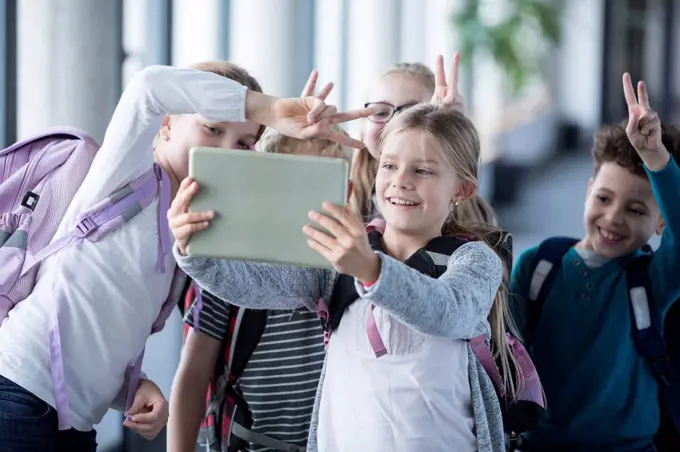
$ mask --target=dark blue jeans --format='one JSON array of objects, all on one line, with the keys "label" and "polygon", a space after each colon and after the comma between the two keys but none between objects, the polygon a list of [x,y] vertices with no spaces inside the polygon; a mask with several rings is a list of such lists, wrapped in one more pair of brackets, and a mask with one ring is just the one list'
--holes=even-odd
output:
[{"label": "dark blue jeans", "polygon": [[95,452],[97,447],[95,431],[83,432],[74,429],[63,431],[59,431],[56,411],[49,405],[29,392],[4,377],[0,376],[0,452]]}]

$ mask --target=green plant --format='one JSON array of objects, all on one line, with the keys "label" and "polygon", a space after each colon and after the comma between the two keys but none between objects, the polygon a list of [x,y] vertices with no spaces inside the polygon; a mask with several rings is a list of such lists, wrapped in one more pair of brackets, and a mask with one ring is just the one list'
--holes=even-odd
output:
[{"label": "green plant", "polygon": [[[566,0],[506,0],[500,4],[486,0],[466,0],[465,4],[453,17],[452,21],[459,39],[459,48],[462,60],[469,65],[475,55],[482,53],[489,53],[493,60],[506,75],[512,93],[519,93],[530,78],[542,74],[545,68],[545,58],[551,47],[559,43],[561,36],[560,16]],[[488,16],[499,15],[499,19],[492,22]],[[493,7],[496,11],[488,11]]]}]

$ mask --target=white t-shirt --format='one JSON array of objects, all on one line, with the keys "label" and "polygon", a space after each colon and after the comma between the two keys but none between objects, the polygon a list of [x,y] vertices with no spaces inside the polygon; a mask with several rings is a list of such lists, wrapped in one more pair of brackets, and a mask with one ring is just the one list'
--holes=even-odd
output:
[{"label": "white t-shirt", "polygon": [[[95,243],[87,241],[60,251],[43,262],[33,292],[13,309],[0,329],[0,374],[54,406],[51,377],[48,333],[51,313],[56,299],[61,303],[59,321],[63,360],[72,425],[78,430],[87,431],[102,419],[123,386],[125,369],[138,357],[170,289],[175,263],[171,252],[166,256],[166,273],[159,273],[156,268],[159,247],[157,198],[147,208],[124,225]],[[153,164],[152,143],[166,114],[198,113],[210,121],[244,121],[246,89],[238,83],[216,74],[186,69],[153,66],[136,73],[123,94],[110,123],[102,146],[85,180],[71,203],[55,237],[73,228],[78,214],[147,171]]]},{"label": "white t-shirt", "polygon": [[421,333],[401,323],[379,307],[375,307],[374,314],[378,331],[389,353],[377,359],[369,342],[366,327],[371,304],[360,298],[350,306],[337,329],[330,338],[325,376],[319,410],[318,447],[321,452],[339,452],[367,451],[376,452],[473,452],[477,450],[471,394],[468,376],[467,343],[463,340],[454,340]]}]

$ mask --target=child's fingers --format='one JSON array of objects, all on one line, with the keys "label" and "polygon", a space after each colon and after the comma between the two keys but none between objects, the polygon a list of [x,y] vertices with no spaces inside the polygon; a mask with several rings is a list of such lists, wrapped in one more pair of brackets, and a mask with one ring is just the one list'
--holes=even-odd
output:
[{"label": "child's fingers", "polygon": [[332,131],[327,135],[327,139],[338,143],[344,146],[347,146],[358,149],[365,149],[365,144],[358,140],[352,138],[344,134],[334,130],[330,130]]},{"label": "child's fingers", "polygon": [[337,112],[337,107],[333,105],[330,105],[326,104],[325,108],[318,114],[317,115],[315,119],[315,122],[319,122],[322,120],[332,118]]},{"label": "child's fingers", "polygon": [[312,96],[315,89],[319,74],[317,70],[312,70],[304,88],[303,89],[301,96],[302,97]]},{"label": "child's fingers", "polygon": [[321,119],[321,115],[327,106],[326,102],[321,101],[317,101],[313,108],[307,113],[307,120],[309,124],[313,124],[317,122]]},{"label": "child's fingers", "polygon": [[148,412],[136,414],[131,416],[130,421],[142,425],[153,425],[160,420],[160,415],[158,411],[153,410]]},{"label": "child's fingers", "polygon": [[638,99],[640,106],[646,109],[650,109],[648,94],[646,89],[646,85],[644,81],[639,81],[637,86],[638,90]]},{"label": "child's fingers", "polygon": [[640,111],[636,108],[632,108],[629,114],[629,118],[628,123],[626,127],[626,132],[629,138],[634,136],[639,133]]},{"label": "child's fingers", "polygon": [[197,212],[189,212],[175,216],[169,220],[169,225],[171,229],[175,229],[188,224],[197,223],[210,220],[214,218],[214,211],[210,210],[209,211]]},{"label": "child's fingers", "polygon": [[457,91],[459,76],[460,52],[455,52],[452,58],[450,72],[448,75],[448,86],[451,93]]},{"label": "child's fingers", "polygon": [[146,439],[150,440],[155,438],[160,431],[162,427],[160,428],[155,425],[143,424],[128,420],[127,420],[122,424],[126,427],[129,428],[137,433]]},{"label": "child's fingers", "polygon": [[323,109],[320,109],[312,114],[312,111],[308,116],[308,123],[311,125],[318,125],[317,129],[322,129],[329,126],[329,118],[333,117],[337,112],[336,106],[324,104]]},{"label": "child's fingers", "polygon": [[334,82],[330,82],[326,84],[326,85],[318,95],[319,98],[325,101],[333,89],[334,87]]},{"label": "child's fingers", "polygon": [[338,237],[343,236],[347,234],[342,225],[339,221],[334,218],[328,216],[320,213],[312,211],[308,213],[308,218],[313,221],[317,223],[322,227],[329,231],[333,236]]},{"label": "child's fingers", "polygon": [[367,107],[368,108],[357,109],[335,114],[330,118],[332,124],[337,124],[351,121],[369,116],[375,112],[373,108]]},{"label": "child's fingers", "polygon": [[188,187],[193,180],[191,177],[185,177],[181,182],[179,186],[179,189],[186,189],[186,187]]},{"label": "child's fingers", "polygon": [[325,258],[330,261],[330,257],[332,253],[331,249],[330,249],[313,239],[308,239],[307,242],[308,246],[312,249],[320,254]]},{"label": "child's fingers", "polygon": [[446,75],[444,67],[444,59],[442,54],[437,56],[436,62],[435,77],[435,82],[436,88],[446,87]]},{"label": "child's fingers", "polygon": [[[197,191],[198,189],[198,184],[194,181],[190,181],[184,187],[180,186],[175,197],[175,198],[171,204],[170,210],[175,214],[187,211],[189,203]],[[183,184],[187,179],[182,182]]]},{"label": "child's fingers", "polygon": [[625,98],[629,109],[633,107],[638,105],[638,103],[634,89],[632,83],[630,73],[624,73],[622,78],[624,93]]},{"label": "child's fingers", "polygon": [[658,116],[655,112],[651,111],[641,117],[638,126],[639,130],[642,135],[649,136],[660,128],[660,122]]},{"label": "child's fingers", "polygon": [[311,240],[318,243],[325,248],[330,252],[335,246],[335,239],[326,233],[319,230],[306,224],[303,228],[303,233]]},{"label": "child's fingers", "polygon": [[[348,231],[353,235],[365,232],[362,224],[357,225],[357,221],[354,214],[352,212],[347,206],[341,207],[328,202],[326,202],[321,206],[332,215],[335,220],[342,226],[343,232]],[[327,226],[322,223],[323,228]],[[333,233],[337,236],[339,235]]]},{"label": "child's fingers", "polygon": [[209,221],[186,224],[182,226],[172,229],[173,235],[177,241],[187,241],[195,233],[202,230],[206,229],[209,225]]}]

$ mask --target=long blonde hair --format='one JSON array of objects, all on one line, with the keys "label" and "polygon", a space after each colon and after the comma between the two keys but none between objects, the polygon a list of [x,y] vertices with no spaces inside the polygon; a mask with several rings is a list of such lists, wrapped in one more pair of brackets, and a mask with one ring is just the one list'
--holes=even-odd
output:
[{"label": "long blonde hair", "polygon": [[[434,142],[438,144],[443,154],[453,166],[458,176],[465,182],[477,185],[480,144],[478,133],[471,121],[461,113],[450,108],[428,104],[422,104],[407,110],[394,119],[385,127],[380,142],[381,150],[388,135],[410,130],[419,130],[429,135]],[[506,235],[501,230],[487,222],[462,222],[457,207],[453,206],[442,228],[442,235],[471,235],[484,242],[498,254],[503,266],[503,279],[500,287],[496,294],[488,319],[491,327],[491,348],[494,357],[500,364],[506,390],[513,399],[522,381],[520,370],[514,360],[506,340],[506,331],[510,330],[515,335],[517,330],[508,311],[506,296],[509,276],[509,265],[504,247]],[[518,379],[511,378],[514,372]]]},{"label": "long blonde hair", "polygon": [[[365,220],[371,220],[374,209],[372,197],[373,193],[373,187],[377,170],[378,162],[371,155],[367,148],[357,151],[354,158],[351,177],[353,184],[353,190],[351,199],[351,203],[354,208],[363,215]],[[391,75],[400,75],[410,77],[428,90],[433,95],[435,88],[435,78],[434,74],[427,66],[420,63],[409,63],[403,62],[397,64],[379,76],[382,78]]]}]

